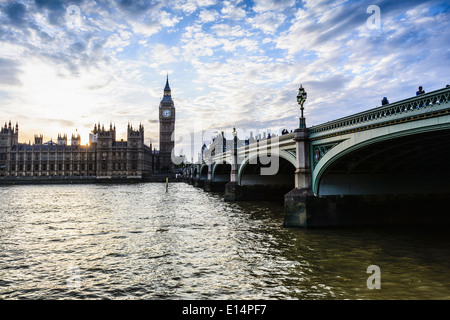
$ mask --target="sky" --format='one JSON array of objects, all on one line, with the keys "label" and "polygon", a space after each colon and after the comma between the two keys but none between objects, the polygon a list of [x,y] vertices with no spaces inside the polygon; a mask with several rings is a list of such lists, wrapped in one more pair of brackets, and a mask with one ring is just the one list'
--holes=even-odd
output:
[{"label": "sky", "polygon": [[[34,141],[34,134],[43,134],[45,141],[56,138],[59,133],[69,135],[79,133],[83,144],[88,143],[88,135],[96,123],[117,125],[117,139],[126,139],[127,123],[137,128],[141,122],[145,128],[145,143],[157,148],[159,135],[158,109],[168,75],[176,110],[176,136],[207,131],[204,140],[219,130],[231,133],[233,126],[249,133],[298,128],[299,107],[296,98],[300,84],[307,90],[308,98],[304,106],[307,127],[315,125],[379,106],[385,96],[392,102],[414,96],[419,84],[428,92],[445,87],[450,81],[450,1],[386,0],[363,1],[327,0],[227,0],[142,0],[138,1],[38,0],[8,1],[0,0],[0,122],[19,122],[19,142]],[[196,153],[186,148],[178,152],[185,154]]]}]

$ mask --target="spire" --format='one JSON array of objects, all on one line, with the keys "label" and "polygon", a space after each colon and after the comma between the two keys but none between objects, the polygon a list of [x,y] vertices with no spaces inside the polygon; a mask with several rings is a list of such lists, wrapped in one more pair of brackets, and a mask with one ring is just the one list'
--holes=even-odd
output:
[{"label": "spire", "polygon": [[164,90],[165,91],[171,91],[169,84],[168,75],[167,73],[166,84]]},{"label": "spire", "polygon": [[171,89],[169,84],[168,75],[167,73],[166,84],[164,90],[164,94],[161,103],[168,104],[173,104],[173,102],[171,96]]}]

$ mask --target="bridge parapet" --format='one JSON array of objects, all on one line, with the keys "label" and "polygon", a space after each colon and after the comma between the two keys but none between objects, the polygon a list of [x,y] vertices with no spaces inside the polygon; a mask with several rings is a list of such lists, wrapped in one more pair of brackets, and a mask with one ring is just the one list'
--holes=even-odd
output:
[{"label": "bridge parapet", "polygon": [[[295,144],[293,140],[294,133],[290,133],[280,136],[276,136],[272,138],[268,139],[263,139],[247,145],[243,146],[237,148],[237,164],[239,165],[247,159],[249,155],[260,156],[260,155],[264,156],[272,153],[277,154],[281,150],[288,148],[295,149]],[[206,159],[206,163],[227,163],[231,164],[232,160],[232,150],[230,149],[225,152],[213,154],[210,158]]]},{"label": "bridge parapet", "polygon": [[251,152],[258,151],[261,147],[265,149],[269,146],[272,148],[281,147],[292,144],[294,133],[289,133],[289,134],[278,136],[276,136],[273,138],[261,140],[238,148],[237,150],[238,154],[243,154]]},{"label": "bridge parapet", "polygon": [[333,135],[340,132],[347,133],[352,130],[360,128],[365,129],[370,129],[377,125],[389,124],[393,121],[399,120],[406,117],[411,118],[408,120],[414,120],[413,116],[420,120],[420,115],[424,115],[430,112],[441,112],[449,109],[450,95],[450,88],[445,88],[425,94],[417,96],[379,107],[362,112],[318,125],[310,128],[310,138],[314,140],[320,137]]}]

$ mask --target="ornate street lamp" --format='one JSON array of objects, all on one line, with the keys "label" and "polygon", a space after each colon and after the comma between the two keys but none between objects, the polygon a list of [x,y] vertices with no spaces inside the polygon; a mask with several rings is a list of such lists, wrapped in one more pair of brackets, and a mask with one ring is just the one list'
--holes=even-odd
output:
[{"label": "ornate street lamp", "polygon": [[303,106],[307,98],[307,94],[304,88],[300,84],[299,92],[297,96],[297,101],[300,106],[301,114],[299,128],[306,128],[305,118],[304,117],[303,112],[304,108]]}]

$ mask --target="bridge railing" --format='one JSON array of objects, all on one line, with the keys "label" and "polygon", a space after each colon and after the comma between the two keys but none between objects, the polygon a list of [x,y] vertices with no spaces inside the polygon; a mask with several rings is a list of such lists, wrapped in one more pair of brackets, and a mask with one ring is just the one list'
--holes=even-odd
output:
[{"label": "bridge railing", "polygon": [[387,120],[392,117],[392,118],[405,115],[405,114],[413,112],[422,112],[428,109],[450,102],[450,88],[445,88],[424,94],[372,109],[349,116],[324,123],[310,128],[310,135],[319,135],[333,131],[357,125],[364,125],[370,122]]},{"label": "bridge railing", "polygon": [[252,150],[260,148],[260,147],[265,148],[268,146],[276,147],[274,146],[280,146],[287,143],[291,145],[294,134],[295,133],[288,133],[288,134],[276,136],[273,138],[267,139],[263,139],[255,142],[244,146],[242,146],[237,149],[238,153],[243,152],[247,152],[250,150]]},{"label": "bridge railing", "polygon": [[[276,148],[280,148],[286,145],[293,145],[293,148],[295,148],[295,144],[293,142],[294,133],[288,133],[288,134],[276,136],[271,138],[262,139],[246,145],[238,147],[237,150],[238,158],[244,158],[246,154],[250,152],[254,152],[258,153],[260,150],[264,152],[268,149]],[[230,149],[223,153],[216,153],[211,156],[212,162],[222,162],[227,159],[231,159],[232,154],[232,150]]]}]

